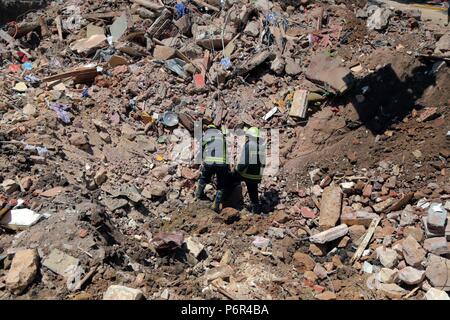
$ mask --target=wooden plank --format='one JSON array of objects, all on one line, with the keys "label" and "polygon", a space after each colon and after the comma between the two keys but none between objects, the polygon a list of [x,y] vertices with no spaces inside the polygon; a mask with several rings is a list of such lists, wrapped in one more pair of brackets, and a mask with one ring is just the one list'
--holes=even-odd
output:
[{"label": "wooden plank", "polygon": [[65,72],[47,77],[42,79],[42,82],[49,82],[57,80],[69,78],[73,77],[77,77],[89,75],[91,74],[95,76],[98,72],[97,73],[96,67],[92,67],[88,68],[84,67],[79,69],[74,70]]},{"label": "wooden plank", "polygon": [[219,293],[223,294],[223,295],[231,300],[237,300],[237,298],[225,289],[218,284],[216,280],[215,280],[210,283],[216,288]]},{"label": "wooden plank", "polygon": [[407,299],[414,295],[420,288],[420,286],[419,286],[415,288],[405,296],[404,295],[403,299]]},{"label": "wooden plank", "polygon": [[16,39],[20,38],[24,36],[30,32],[40,27],[40,23],[38,18],[35,22],[30,23],[24,22],[16,25],[17,29],[14,27],[10,27],[7,32],[11,35],[15,35]]},{"label": "wooden plank", "polygon": [[61,17],[58,15],[55,19],[56,29],[57,27],[58,36],[60,41],[63,41],[63,37],[61,21]]},{"label": "wooden plank", "polygon": [[50,32],[47,25],[47,21],[44,16],[40,16],[39,19],[39,21],[41,29],[41,34],[44,38],[45,37],[51,34],[50,33]]},{"label": "wooden plank", "polygon": [[372,222],[369,227],[362,241],[358,247],[355,253],[351,259],[349,264],[352,264],[360,258],[363,252],[369,243],[374,233],[376,228],[380,222],[381,220],[381,216],[377,218],[372,220]]},{"label": "wooden plank", "polygon": [[77,291],[81,289],[84,284],[92,277],[97,270],[98,266],[95,266],[77,283],[73,291]]},{"label": "wooden plank", "polygon": [[308,102],[308,94],[309,94],[308,90],[306,90],[300,89],[302,90],[297,90],[295,91],[291,107],[289,114],[292,117],[305,118],[307,110]]},{"label": "wooden plank", "polygon": [[106,12],[104,13],[92,13],[83,15],[83,18],[89,20],[107,19],[111,19],[117,17],[118,17],[123,13],[119,12]]}]

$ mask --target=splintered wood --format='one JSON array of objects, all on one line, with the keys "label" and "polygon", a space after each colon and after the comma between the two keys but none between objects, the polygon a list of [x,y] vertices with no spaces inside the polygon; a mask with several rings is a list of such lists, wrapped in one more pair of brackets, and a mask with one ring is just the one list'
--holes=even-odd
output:
[{"label": "splintered wood", "polygon": [[377,218],[372,220],[372,222],[369,227],[364,237],[357,250],[353,256],[350,261],[350,264],[352,264],[360,258],[363,252],[369,243],[374,233],[376,228],[382,219],[379,217]]}]

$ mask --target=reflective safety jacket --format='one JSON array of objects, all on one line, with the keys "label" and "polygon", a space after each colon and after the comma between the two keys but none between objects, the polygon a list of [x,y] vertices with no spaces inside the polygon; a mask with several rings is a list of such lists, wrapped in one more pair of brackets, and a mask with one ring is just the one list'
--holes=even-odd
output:
[{"label": "reflective safety jacket", "polygon": [[245,144],[238,166],[236,168],[237,173],[247,180],[255,182],[260,182],[262,178],[263,170],[264,165],[265,167],[265,145],[257,143],[259,139],[251,137]]},{"label": "reflective safety jacket", "polygon": [[225,138],[223,134],[219,129],[215,128],[208,128],[205,132],[203,136],[202,146],[203,152],[204,162],[207,164],[226,164],[226,145]]}]

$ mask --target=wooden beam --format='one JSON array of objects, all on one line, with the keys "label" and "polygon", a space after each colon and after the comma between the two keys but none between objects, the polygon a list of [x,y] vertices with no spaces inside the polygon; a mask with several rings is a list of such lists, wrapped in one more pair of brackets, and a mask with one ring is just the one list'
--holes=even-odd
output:
[{"label": "wooden beam", "polygon": [[58,36],[60,41],[63,41],[63,37],[61,21],[61,17],[58,15],[55,19],[56,29],[57,27]]},{"label": "wooden beam", "polygon": [[42,37],[46,37],[46,36],[50,35],[50,32],[47,25],[47,21],[44,16],[40,16],[39,19],[39,21],[41,29],[41,33]]},{"label": "wooden beam", "polygon": [[115,17],[118,17],[123,13],[119,12],[106,12],[104,13],[91,13],[83,15],[83,18],[89,20],[107,19],[111,19]]},{"label": "wooden beam", "polygon": [[362,241],[358,247],[355,253],[351,259],[349,264],[352,264],[358,260],[369,243],[374,233],[376,228],[380,222],[381,220],[381,216],[377,218],[372,220],[372,221]]},{"label": "wooden beam", "polygon": [[87,67],[83,67],[78,69],[65,72],[47,77],[42,79],[42,82],[49,82],[57,80],[69,78],[74,77],[87,76],[91,74],[94,78],[97,73],[96,67],[92,67],[86,68]]}]

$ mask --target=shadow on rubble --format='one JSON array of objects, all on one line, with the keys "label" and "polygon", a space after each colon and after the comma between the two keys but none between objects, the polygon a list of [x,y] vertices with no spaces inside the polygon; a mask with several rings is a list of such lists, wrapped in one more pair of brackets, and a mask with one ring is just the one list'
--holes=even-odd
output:
[{"label": "shadow on rubble", "polygon": [[353,129],[363,125],[374,134],[381,134],[394,124],[399,122],[414,109],[418,110],[424,107],[416,102],[421,98],[425,90],[436,83],[436,75],[431,71],[433,63],[429,62],[416,67],[411,73],[404,76],[404,80],[401,80],[393,69],[391,63],[373,73],[358,81],[357,85],[347,94],[336,102],[344,105],[351,103],[359,115],[359,122],[355,123],[347,123],[348,128]]},{"label": "shadow on rubble", "polygon": [[279,190],[278,190],[271,188],[270,189],[264,192],[261,198],[262,208],[263,213],[269,213],[274,211],[276,207],[280,202]]},{"label": "shadow on rubble", "polygon": [[45,7],[47,4],[46,0],[19,0],[15,1],[0,1],[0,25],[10,22],[18,20],[22,16],[28,12]]}]

